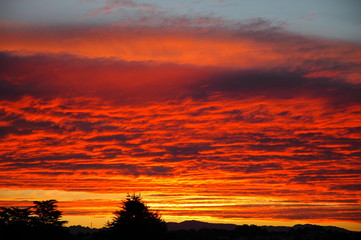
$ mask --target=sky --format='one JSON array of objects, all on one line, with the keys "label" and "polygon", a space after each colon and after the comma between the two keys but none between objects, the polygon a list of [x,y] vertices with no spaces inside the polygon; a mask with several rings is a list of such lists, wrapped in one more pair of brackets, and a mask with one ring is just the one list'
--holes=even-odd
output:
[{"label": "sky", "polygon": [[361,168],[360,153],[361,134],[361,14],[361,2],[354,0],[288,0],[191,0],[187,1],[89,0],[2,0],[0,7],[0,206],[30,206],[34,200],[57,199],[64,218],[71,225],[102,227],[110,219],[127,193],[140,193],[151,210],[159,210],[166,221],[196,220],[223,223],[291,226],[297,224],[333,225],[361,232]]}]

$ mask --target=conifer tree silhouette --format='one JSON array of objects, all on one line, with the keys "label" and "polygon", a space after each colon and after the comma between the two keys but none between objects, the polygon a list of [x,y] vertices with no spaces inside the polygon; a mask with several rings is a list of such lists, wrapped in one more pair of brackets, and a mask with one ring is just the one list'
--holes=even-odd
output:
[{"label": "conifer tree silhouette", "polygon": [[115,211],[115,216],[112,222],[108,223],[108,227],[117,235],[121,235],[125,237],[130,237],[134,239],[150,239],[149,237],[153,237],[151,239],[161,239],[167,231],[166,223],[161,218],[160,213],[150,211],[148,206],[143,202],[141,196],[136,194],[130,195],[128,194],[125,200],[121,202],[120,210]]}]

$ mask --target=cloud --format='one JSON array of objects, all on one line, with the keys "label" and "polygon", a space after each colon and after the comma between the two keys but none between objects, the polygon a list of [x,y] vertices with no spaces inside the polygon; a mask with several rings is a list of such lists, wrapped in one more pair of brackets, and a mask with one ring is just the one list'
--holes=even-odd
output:
[{"label": "cloud", "polygon": [[87,14],[88,18],[90,16],[104,15],[102,14],[108,15],[118,11],[122,9],[134,9],[143,11],[147,12],[151,11],[155,11],[157,9],[154,5],[145,3],[143,4],[137,3],[136,1],[128,0],[106,0],[104,6],[100,8],[95,9],[88,12]]},{"label": "cloud", "polygon": [[115,134],[117,135],[112,135],[98,136],[88,139],[87,140],[87,141],[92,142],[103,142],[116,141],[123,142],[128,140],[128,136],[121,134]]},{"label": "cloud", "polygon": [[278,163],[268,163],[266,164],[253,164],[248,166],[245,171],[246,173],[263,172],[270,170],[281,170],[283,169],[281,165]]},{"label": "cloud", "polygon": [[[66,55],[54,55],[16,56],[7,53],[3,53],[0,62],[6,66],[5,70],[0,75],[6,79],[0,82],[1,86],[12,94],[4,94],[5,100],[17,100],[22,97],[27,96],[32,96],[38,98],[51,98],[63,96],[75,97],[77,96],[106,98],[112,100],[119,99],[119,101],[132,102],[153,100],[178,97],[173,92],[177,89],[181,90],[186,85],[190,82],[204,77],[204,75],[209,75],[214,70],[207,68],[194,68],[187,66],[168,64],[159,64],[143,62],[127,62],[108,59],[87,59]],[[180,96],[184,95],[184,92],[180,92]],[[34,68],[38,68],[35,72]]]},{"label": "cloud", "polygon": [[[20,57],[3,53],[1,62],[7,65],[6,70],[1,73],[3,79],[0,83],[3,89],[7,91],[3,96],[4,100],[15,100],[28,95],[42,98],[57,97],[65,95],[70,96],[98,97],[128,103],[132,102],[161,101],[178,98],[178,99],[191,97],[197,100],[212,98],[215,94],[240,99],[250,98],[256,95],[260,98],[291,99],[296,98],[317,98],[326,100],[330,105],[335,106],[358,104],[361,100],[358,93],[361,87],[359,83],[351,83],[346,81],[327,77],[309,78],[306,70],[274,69],[270,70],[256,69],[237,70],[211,67],[194,67],[170,64],[157,64],[142,62],[129,62],[101,59],[84,59],[66,55],[44,55]],[[246,121],[272,121],[265,111],[261,112],[254,112],[246,116],[238,112],[230,112]],[[32,65],[44,67],[40,71],[33,71]],[[204,109],[190,114],[199,114],[203,111],[213,109]],[[83,124],[78,127],[87,127]],[[45,79],[53,79],[49,82]]]},{"label": "cloud", "polygon": [[299,69],[307,72],[311,76],[336,76],[351,82],[357,82],[360,74],[359,48],[358,44],[322,40],[294,34],[272,27],[272,23],[264,20],[259,20],[242,23],[231,27],[214,25],[208,26],[203,32],[202,27],[176,26],[173,23],[169,26],[134,26],[126,27],[119,25],[110,25],[94,27],[68,27],[56,28],[56,32],[51,26],[41,28],[1,26],[0,31],[6,33],[0,41],[3,47],[3,51],[10,51],[22,55],[45,53],[50,54],[69,54],[87,58],[111,58],[126,61],[152,61],[164,63],[188,64],[200,66],[228,67],[237,69],[262,68],[266,69],[279,68]]},{"label": "cloud", "polygon": [[4,127],[0,127],[0,138],[2,138],[7,136],[11,134],[16,135],[25,135],[30,134],[33,132],[30,130],[20,130],[13,126],[6,126]]},{"label": "cloud", "polygon": [[239,98],[246,98],[250,95],[255,95],[266,98],[289,99],[296,97],[326,98],[332,105],[347,104],[358,104],[361,100],[358,92],[360,91],[361,85],[357,83],[351,83],[345,82],[341,79],[336,80],[332,78],[309,78],[305,77],[307,72],[276,69],[272,70],[253,69],[251,70],[225,71],[215,75],[199,83],[199,86],[192,86],[192,89],[195,89],[194,96],[197,98],[206,97],[215,93],[223,93],[228,96],[233,96]]},{"label": "cloud", "polygon": [[354,191],[361,191],[361,185],[359,184],[350,184],[348,185],[339,185],[331,187],[330,190],[339,190]]},{"label": "cloud", "polygon": [[0,80],[0,100],[18,100],[20,96],[21,98],[22,93],[17,90],[16,87],[9,82],[5,80],[1,79]]},{"label": "cloud", "polygon": [[174,146],[165,146],[165,150],[170,154],[174,156],[180,156],[199,155],[203,151],[211,150],[213,148],[207,144],[189,144],[185,146],[178,146],[180,145]]}]

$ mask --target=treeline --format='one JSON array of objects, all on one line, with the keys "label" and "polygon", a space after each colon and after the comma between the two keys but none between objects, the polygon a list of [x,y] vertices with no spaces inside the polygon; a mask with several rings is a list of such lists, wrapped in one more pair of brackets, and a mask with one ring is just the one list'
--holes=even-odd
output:
[{"label": "treeline", "polygon": [[148,206],[144,203],[139,195],[129,195],[122,201],[120,209],[116,211],[113,220],[107,223],[105,228],[101,231],[85,236],[81,234],[72,235],[64,225],[67,222],[61,220],[62,212],[58,210],[57,200],[35,201],[33,206],[27,208],[9,207],[0,207],[0,238],[5,240],[30,239],[52,240],[80,239],[136,239],[166,239],[167,235],[167,225],[158,212],[153,212],[149,210]]},{"label": "treeline", "polygon": [[49,200],[45,201],[33,201],[34,205],[28,208],[8,207],[0,207],[0,228],[1,238],[6,240],[9,239],[45,239],[66,239],[70,238],[70,233],[64,227],[65,221],[61,221],[62,212],[58,210],[57,201],[55,200]]},{"label": "treeline", "polygon": [[[62,214],[58,209],[57,200],[35,201],[33,206],[27,208],[7,207],[0,207],[0,238],[6,240],[28,239],[83,240],[107,240],[124,239],[141,240],[146,239],[169,240],[280,240],[340,240],[352,240],[361,239],[361,232],[342,231],[331,229],[327,229],[320,226],[311,226],[292,228],[286,231],[278,232],[265,229],[255,225],[244,225],[236,227],[232,230],[216,229],[180,230],[168,230],[166,222],[161,217],[159,213],[150,211],[139,195],[132,194],[126,197],[121,203],[120,209],[114,212],[115,216],[110,223],[109,221],[103,229],[96,230],[87,228],[89,231],[79,231],[76,233],[70,233],[69,228],[63,226],[67,222],[61,220]],[[83,229],[86,227],[79,227]]]}]

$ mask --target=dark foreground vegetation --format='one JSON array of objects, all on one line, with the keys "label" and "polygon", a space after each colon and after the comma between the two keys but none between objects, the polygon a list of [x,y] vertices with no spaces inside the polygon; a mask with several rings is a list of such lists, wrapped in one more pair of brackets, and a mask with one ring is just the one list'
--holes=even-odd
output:
[{"label": "dark foreground vegetation", "polygon": [[5,240],[30,239],[44,239],[95,240],[131,239],[134,240],[146,239],[169,240],[284,240],[352,240],[361,239],[361,232],[354,232],[335,227],[325,227],[314,225],[296,225],[293,227],[262,227],[254,225],[244,225],[240,226],[229,224],[212,224],[194,221],[189,221],[181,223],[167,223],[161,219],[159,213],[150,211],[148,207],[142,200],[140,196],[135,195],[128,195],[122,203],[121,208],[115,212],[115,217],[103,229],[95,229],[79,226],[64,227],[65,221],[61,220],[62,213],[57,209],[56,200],[38,201],[34,201],[34,206],[27,208],[22,208],[12,207],[8,208],[0,207],[0,238]]},{"label": "dark foreground vegetation", "polygon": [[61,221],[62,212],[57,209],[56,200],[49,200],[45,201],[35,201],[33,207],[24,208],[12,207],[8,208],[2,207],[0,209],[0,238],[5,240],[10,239],[18,240],[23,239],[41,239],[39,240],[52,239],[56,240],[65,239],[71,239],[71,236],[68,230],[62,226],[67,222],[65,221]]}]

